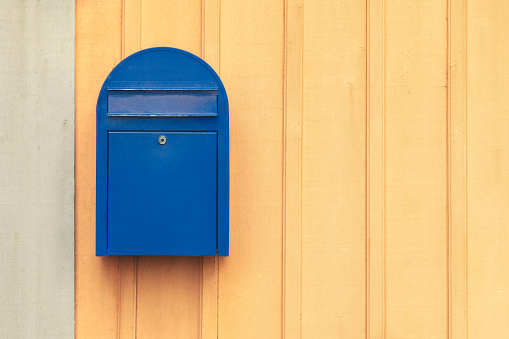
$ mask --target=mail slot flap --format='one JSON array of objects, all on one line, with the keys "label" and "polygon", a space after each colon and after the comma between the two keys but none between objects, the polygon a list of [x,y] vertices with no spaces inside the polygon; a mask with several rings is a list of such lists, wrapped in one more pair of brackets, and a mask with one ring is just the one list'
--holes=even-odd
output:
[{"label": "mail slot flap", "polygon": [[197,81],[111,81],[107,87],[107,91],[130,90],[136,91],[141,90],[143,91],[156,90],[195,91],[217,91],[218,87],[215,82]]},{"label": "mail slot flap", "polygon": [[107,88],[108,96],[107,112],[108,116],[152,116],[156,117],[175,116],[183,117],[190,116],[194,117],[198,116],[217,116],[218,108],[217,98],[218,94],[218,89],[217,84],[210,82],[195,82],[189,81],[167,82],[143,82],[115,81],[109,84]]}]

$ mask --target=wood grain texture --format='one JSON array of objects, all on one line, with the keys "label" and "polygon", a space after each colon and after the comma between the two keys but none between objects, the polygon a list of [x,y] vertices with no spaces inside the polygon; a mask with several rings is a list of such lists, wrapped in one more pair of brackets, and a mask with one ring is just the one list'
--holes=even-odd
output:
[{"label": "wood grain texture", "polygon": [[221,1],[221,39],[220,62],[221,76],[228,94],[230,109],[230,256],[219,259],[218,337],[222,339],[233,338],[281,338],[282,290],[282,215],[283,109],[283,48],[284,41],[283,2],[237,0],[233,1]]},{"label": "wood grain texture", "polygon": [[97,258],[95,254],[95,140],[96,103],[98,95],[103,82],[113,67],[121,61],[121,0],[102,3],[89,1],[76,1],[76,133],[75,148],[76,152],[75,165],[75,195],[75,275],[75,334],[76,338],[118,338],[118,257]]},{"label": "wood grain texture", "polygon": [[468,255],[468,338],[504,338],[509,337],[509,245],[509,140],[509,3],[505,1],[468,1],[467,13],[467,156],[467,217],[468,237],[467,241]]},{"label": "wood grain texture", "polygon": [[304,6],[303,96],[302,141],[302,338],[360,338],[366,335],[366,268],[365,264],[366,244],[366,43],[366,1],[345,1],[340,3],[306,0]]},{"label": "wood grain texture", "polygon": [[444,338],[448,336],[448,322],[447,237],[448,231],[447,206],[447,1],[411,1],[391,1],[386,3],[386,78],[385,119],[386,241],[386,336],[390,338]]}]

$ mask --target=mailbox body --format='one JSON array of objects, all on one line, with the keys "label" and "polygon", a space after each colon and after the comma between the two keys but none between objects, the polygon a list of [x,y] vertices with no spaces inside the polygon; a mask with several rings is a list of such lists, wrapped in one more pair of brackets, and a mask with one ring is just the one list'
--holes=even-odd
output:
[{"label": "mailbox body", "polygon": [[211,67],[198,57],[182,50],[165,47],[158,47],[140,51],[128,57],[115,67],[104,82],[97,102],[96,255],[152,255],[227,256],[229,245],[229,135],[228,102],[223,84]]}]

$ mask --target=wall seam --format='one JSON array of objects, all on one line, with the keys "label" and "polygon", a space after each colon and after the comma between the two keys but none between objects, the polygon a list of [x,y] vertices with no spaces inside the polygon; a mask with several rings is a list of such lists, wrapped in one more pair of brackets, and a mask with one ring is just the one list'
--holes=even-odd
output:
[{"label": "wall seam", "polygon": [[370,120],[370,51],[370,1],[366,0],[365,5],[366,16],[365,31],[366,36],[365,40],[366,52],[365,74],[366,80],[365,88],[366,106],[366,110],[365,114],[366,118],[366,138],[365,171],[365,244],[365,258],[366,262],[365,269],[365,335],[366,339],[369,339],[371,334],[370,327],[370,267],[371,263],[370,256],[370,176],[370,131],[371,127]]},{"label": "wall seam", "polygon": [[451,0],[447,0],[446,16],[447,20],[446,33],[446,81],[447,85],[446,106],[446,189],[446,214],[447,221],[446,236],[446,251],[447,265],[446,275],[447,307],[447,338],[452,339],[452,301],[452,284],[451,277],[452,259],[451,255],[452,241],[452,218],[451,185],[451,153],[452,149],[451,140],[451,84],[451,74],[450,70],[451,60],[451,9]]}]

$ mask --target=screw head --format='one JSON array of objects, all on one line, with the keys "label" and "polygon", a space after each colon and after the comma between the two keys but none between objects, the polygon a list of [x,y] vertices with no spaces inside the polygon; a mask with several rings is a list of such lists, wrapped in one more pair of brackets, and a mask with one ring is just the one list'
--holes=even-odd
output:
[{"label": "screw head", "polygon": [[159,144],[162,145],[166,144],[167,140],[167,139],[164,135],[160,135],[162,136],[159,136],[158,141]]}]

